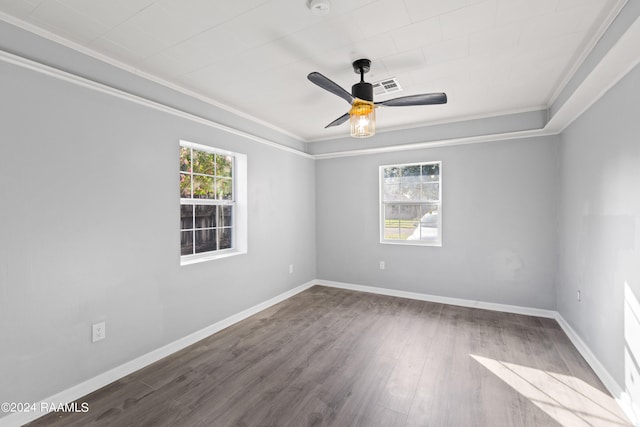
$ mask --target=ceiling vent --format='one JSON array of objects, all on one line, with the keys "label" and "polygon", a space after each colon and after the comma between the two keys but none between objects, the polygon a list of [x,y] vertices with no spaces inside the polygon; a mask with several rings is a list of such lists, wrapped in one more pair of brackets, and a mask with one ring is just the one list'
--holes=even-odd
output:
[{"label": "ceiling vent", "polygon": [[402,89],[398,82],[396,78],[389,78],[376,82],[372,83],[373,87],[374,95],[380,95],[397,92],[401,91]]}]

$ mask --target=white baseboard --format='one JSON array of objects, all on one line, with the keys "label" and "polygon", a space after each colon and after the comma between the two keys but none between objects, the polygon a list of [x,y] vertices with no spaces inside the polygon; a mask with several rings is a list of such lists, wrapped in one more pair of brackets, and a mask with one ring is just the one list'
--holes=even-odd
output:
[{"label": "white baseboard", "polygon": [[[119,379],[189,346],[217,332],[295,295],[315,285],[325,286],[398,297],[475,308],[555,319],[574,345],[619,404],[627,416],[640,427],[640,420],[633,409],[635,404],[614,379],[564,318],[557,311],[446,297],[324,280],[313,280],[220,321],[99,375],[41,401],[35,405],[38,410],[43,402],[45,405],[70,403]],[[0,418],[0,427],[17,427],[34,420],[45,414],[44,411],[16,413]]]},{"label": "white baseboard", "polygon": [[333,287],[358,291],[398,297],[438,303],[503,312],[556,319],[557,312],[550,310],[511,305],[447,297],[418,293],[368,286],[338,282],[323,280],[317,280],[317,284]]},{"label": "white baseboard", "polygon": [[53,404],[57,405],[70,403],[113,382],[193,344],[213,334],[293,296],[307,289],[317,283],[313,280],[256,305],[166,345],[141,356],[61,392],[37,402],[34,406],[36,410],[29,412],[19,412],[0,418],[0,427],[17,427],[32,421],[46,414],[47,411],[40,411],[42,407],[48,408]]},{"label": "white baseboard", "polygon": [[620,386],[579,336],[568,323],[557,311],[494,303],[446,297],[375,287],[338,282],[322,280],[315,282],[320,285],[338,288],[418,300],[475,308],[555,319],[569,338],[578,351],[587,362],[634,425],[640,427],[640,414],[637,410],[640,402],[633,402],[630,397]]},{"label": "white baseboard", "polygon": [[640,413],[636,413],[639,402],[633,402],[631,398],[616,381],[575,331],[559,312],[555,318],[572,343],[596,374],[634,425],[640,427]]}]

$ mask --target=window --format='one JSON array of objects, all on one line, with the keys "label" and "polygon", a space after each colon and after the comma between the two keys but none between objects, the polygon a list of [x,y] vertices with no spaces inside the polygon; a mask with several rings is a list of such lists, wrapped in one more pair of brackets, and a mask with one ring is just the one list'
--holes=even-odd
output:
[{"label": "window", "polygon": [[242,203],[246,197],[246,185],[238,185],[247,179],[240,177],[238,172],[244,170],[246,156],[197,144],[180,141],[180,223],[181,263],[185,264],[201,260],[206,260],[241,252],[246,243],[244,236],[246,228],[242,229],[239,223],[246,214],[246,203]]},{"label": "window", "polygon": [[409,164],[380,166],[381,243],[411,244],[441,246],[441,162],[428,162]]}]

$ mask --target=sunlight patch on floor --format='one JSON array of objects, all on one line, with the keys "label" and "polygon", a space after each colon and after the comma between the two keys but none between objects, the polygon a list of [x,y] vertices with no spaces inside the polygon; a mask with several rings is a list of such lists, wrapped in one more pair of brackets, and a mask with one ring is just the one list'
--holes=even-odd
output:
[{"label": "sunlight patch on floor", "polygon": [[529,400],[563,426],[630,426],[622,411],[613,398],[590,385],[578,378],[475,355],[469,355],[507,384]]}]

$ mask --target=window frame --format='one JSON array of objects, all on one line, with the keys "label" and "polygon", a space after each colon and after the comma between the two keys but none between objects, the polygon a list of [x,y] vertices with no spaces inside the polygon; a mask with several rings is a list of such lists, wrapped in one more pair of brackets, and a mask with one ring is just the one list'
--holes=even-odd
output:
[{"label": "window frame", "polygon": [[[187,265],[247,253],[247,204],[246,200],[247,190],[247,181],[246,155],[206,145],[180,140],[179,149],[185,148],[218,155],[232,157],[231,176],[231,199],[204,199],[191,197],[185,198],[179,193],[179,216],[180,226],[178,231],[180,243],[182,236],[181,209],[182,205],[231,206],[231,247],[204,252],[182,255],[180,247],[180,265]],[[185,172],[179,166],[178,171],[179,176]],[[197,230],[194,217],[193,227],[189,230]],[[188,173],[192,177],[197,174],[192,170]],[[216,177],[215,172],[212,176]]]},{"label": "window frame", "polygon": [[[430,161],[395,164],[379,165],[379,220],[380,244],[404,245],[417,246],[429,246],[442,247],[442,215],[442,161]],[[425,166],[438,165],[439,174],[438,175],[438,201],[411,201],[407,202],[397,201],[384,201],[384,187],[385,183],[384,176],[384,172],[386,168],[394,167]],[[438,210],[438,217],[437,238],[424,240],[411,240],[389,239],[385,238],[385,207],[388,205],[421,205],[428,204],[436,205]]]}]

